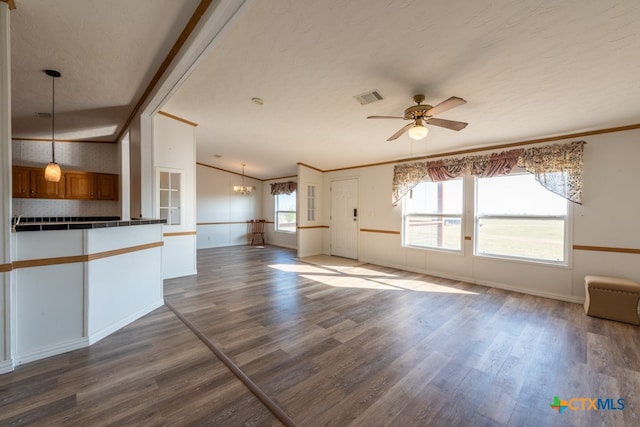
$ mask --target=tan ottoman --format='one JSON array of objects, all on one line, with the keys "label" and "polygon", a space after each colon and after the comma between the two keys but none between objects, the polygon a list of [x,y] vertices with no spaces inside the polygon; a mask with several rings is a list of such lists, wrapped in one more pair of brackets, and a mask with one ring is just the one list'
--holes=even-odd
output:
[{"label": "tan ottoman", "polygon": [[640,317],[638,311],[638,303],[640,299],[640,284],[630,280],[620,278],[589,275],[585,277],[585,298],[584,307],[586,315],[640,325]]}]

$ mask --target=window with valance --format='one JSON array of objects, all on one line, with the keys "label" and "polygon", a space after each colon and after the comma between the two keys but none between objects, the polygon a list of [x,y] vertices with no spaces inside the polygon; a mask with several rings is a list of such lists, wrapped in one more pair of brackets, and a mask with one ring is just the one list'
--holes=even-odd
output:
[{"label": "window with valance", "polygon": [[504,152],[438,160],[395,165],[392,187],[392,201],[395,206],[414,187],[421,182],[428,179],[435,182],[444,181],[462,176],[466,173],[480,177],[491,177],[509,174],[514,167],[518,166],[534,174],[536,180],[549,190],[577,204],[582,204],[582,182],[584,141],[576,141],[569,143],[510,150]]},{"label": "window with valance", "polygon": [[297,188],[297,183],[292,181],[286,182],[271,183],[271,195],[288,195],[296,192]]},{"label": "window with valance", "polygon": [[275,196],[275,230],[279,232],[292,233],[296,232],[297,213],[296,209],[297,183],[292,181],[285,182],[271,183],[271,194]]}]

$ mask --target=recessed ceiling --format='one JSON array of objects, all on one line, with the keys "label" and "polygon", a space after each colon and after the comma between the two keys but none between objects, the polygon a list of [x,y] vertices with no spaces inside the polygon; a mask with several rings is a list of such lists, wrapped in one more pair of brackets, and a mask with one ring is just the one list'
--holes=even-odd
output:
[{"label": "recessed ceiling", "polygon": [[[453,0],[376,2],[361,0],[310,1],[260,1],[248,1],[216,40],[206,57],[161,110],[197,123],[197,162],[239,172],[245,162],[247,175],[264,178],[295,175],[297,161],[325,170],[638,123],[640,96],[640,2],[587,0],[573,1],[459,1]],[[48,111],[48,85],[40,70],[51,66],[64,74],[56,88],[56,106],[87,115],[87,123],[68,122],[69,133],[80,135],[87,128],[115,125],[105,117],[126,117],[147,82],[195,8],[197,2],[144,0],[111,2],[95,0],[73,1],[17,1],[18,10],[12,12],[12,27],[27,26],[13,37],[14,136],[28,133],[36,111]],[[460,133],[432,126],[428,138],[415,142],[405,134],[392,143],[385,140],[407,122],[400,120],[366,120],[368,115],[401,115],[416,93],[424,93],[432,106],[454,95],[468,102],[437,117],[470,123]],[[362,106],[353,96],[375,89],[385,96],[383,100]],[[87,46],[84,33],[97,34],[103,42]],[[263,106],[252,101],[253,97],[263,99]],[[97,138],[113,138],[113,131]]]}]

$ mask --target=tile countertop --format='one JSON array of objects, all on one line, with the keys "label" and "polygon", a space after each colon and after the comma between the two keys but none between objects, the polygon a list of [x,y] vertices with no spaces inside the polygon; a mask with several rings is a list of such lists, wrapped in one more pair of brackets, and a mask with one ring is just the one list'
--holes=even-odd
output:
[{"label": "tile countertop", "polygon": [[29,217],[26,218],[12,218],[12,230],[17,232],[28,231],[70,230],[81,229],[88,229],[142,225],[151,224],[165,224],[167,219],[155,219],[143,218],[127,220],[122,220],[118,217]]}]

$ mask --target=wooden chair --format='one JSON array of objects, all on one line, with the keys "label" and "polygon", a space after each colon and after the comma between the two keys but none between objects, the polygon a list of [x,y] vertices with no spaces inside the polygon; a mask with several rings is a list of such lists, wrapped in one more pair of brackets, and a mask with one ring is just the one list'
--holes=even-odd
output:
[{"label": "wooden chair", "polygon": [[264,227],[267,220],[250,220],[249,223],[250,231],[249,231],[251,239],[250,245],[254,245],[256,243],[262,245],[266,244],[264,233]]}]

